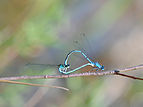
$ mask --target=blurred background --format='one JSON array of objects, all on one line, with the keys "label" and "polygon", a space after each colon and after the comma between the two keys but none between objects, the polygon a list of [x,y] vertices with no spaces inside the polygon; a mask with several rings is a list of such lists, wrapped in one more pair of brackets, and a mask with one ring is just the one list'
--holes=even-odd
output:
[{"label": "blurred background", "polygon": [[[138,65],[143,63],[143,22],[143,0],[26,0],[22,1],[16,0],[1,0],[0,5],[0,77],[27,75],[46,75],[59,74],[56,68],[48,68],[35,67],[29,68],[24,66],[28,63],[57,64],[63,63],[65,57],[72,49],[84,49],[87,53],[90,56],[97,61],[105,66],[105,70],[110,70],[120,68],[125,68],[131,66]],[[22,82],[36,83],[54,85],[63,86],[69,88],[72,92],[68,92],[58,89],[37,87],[0,83],[0,107],[73,107],[143,107],[143,81],[135,80],[118,76],[103,76],[101,77],[84,77],[61,79],[31,80],[26,80]],[[80,57],[74,57],[71,62],[77,65],[85,62],[85,60]],[[143,77],[143,73],[141,69],[140,71],[125,73],[128,74]],[[78,45],[73,43],[74,40],[79,40]],[[83,38],[82,33],[85,33],[86,38]],[[75,59],[79,58],[79,60]]]}]

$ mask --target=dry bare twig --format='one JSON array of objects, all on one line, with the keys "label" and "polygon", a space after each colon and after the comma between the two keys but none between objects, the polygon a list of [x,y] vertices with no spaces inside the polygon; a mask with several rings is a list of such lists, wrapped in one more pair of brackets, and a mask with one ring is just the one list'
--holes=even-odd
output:
[{"label": "dry bare twig", "polygon": [[100,72],[89,72],[81,73],[77,73],[66,75],[46,75],[30,76],[23,76],[7,77],[2,77],[0,78],[0,82],[8,83],[19,84],[27,85],[38,86],[46,87],[59,88],[66,90],[68,90],[67,88],[56,86],[52,86],[44,85],[36,84],[32,85],[32,83],[28,83],[13,81],[14,80],[18,80],[33,79],[47,79],[56,78],[54,79],[59,78],[65,78],[76,77],[91,76],[95,76],[99,77],[97,76],[112,75],[118,75],[123,76],[134,79],[143,80],[143,78],[141,78],[137,77],[124,74],[122,73],[125,72],[134,71],[136,70],[143,69],[143,64],[135,66],[122,69],[113,70]]}]

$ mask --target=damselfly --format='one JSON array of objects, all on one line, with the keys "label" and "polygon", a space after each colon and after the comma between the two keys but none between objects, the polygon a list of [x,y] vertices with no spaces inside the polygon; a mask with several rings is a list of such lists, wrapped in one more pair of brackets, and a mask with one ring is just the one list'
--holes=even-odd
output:
[{"label": "damselfly", "polygon": [[[34,64],[30,63],[26,65],[34,65],[49,66],[53,66],[58,67],[58,71],[61,73],[65,74],[69,74],[81,69],[87,66],[91,66],[95,69],[97,70],[101,69],[99,70],[104,70],[104,66],[99,64],[98,62],[94,62],[90,60],[92,59],[88,58],[88,56],[86,54],[79,50],[72,50],[72,51],[68,53],[64,61],[64,64],[55,65],[47,64]],[[70,64],[68,60],[70,59],[70,56],[74,53],[80,53],[83,57],[84,55],[84,58],[89,62],[81,66],[74,68],[76,69],[69,70],[70,66]]]}]

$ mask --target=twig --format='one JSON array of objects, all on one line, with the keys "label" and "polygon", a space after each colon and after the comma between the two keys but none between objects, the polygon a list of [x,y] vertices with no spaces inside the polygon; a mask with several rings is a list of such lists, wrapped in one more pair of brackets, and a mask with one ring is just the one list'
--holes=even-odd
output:
[{"label": "twig", "polygon": [[116,75],[125,76],[129,78],[143,80],[140,78],[136,77],[123,74],[119,73],[121,72],[134,71],[134,70],[143,69],[143,63],[142,65],[138,65],[136,66],[123,69],[114,70],[101,72],[90,72],[80,73],[65,75],[46,75],[32,76],[23,76],[9,77],[2,77],[1,76],[0,81],[3,80],[16,80],[31,79],[44,79],[59,78],[65,78],[76,77],[91,76],[97,76],[112,75]]},{"label": "twig", "polygon": [[122,76],[134,79],[143,80],[143,78],[141,78],[137,77],[124,74],[116,72],[118,73],[115,74]]},{"label": "twig", "polygon": [[17,84],[24,85],[34,86],[39,87],[44,87],[55,88],[62,89],[68,91],[70,90],[64,87],[59,86],[45,85],[40,84],[28,83],[15,81],[7,80],[0,80],[0,82],[7,83]]}]

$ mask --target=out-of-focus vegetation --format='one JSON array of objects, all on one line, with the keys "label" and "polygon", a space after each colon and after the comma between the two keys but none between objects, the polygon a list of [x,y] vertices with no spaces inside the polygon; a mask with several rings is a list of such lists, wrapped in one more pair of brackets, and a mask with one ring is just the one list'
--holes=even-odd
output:
[{"label": "out-of-focus vegetation", "polygon": [[[57,64],[62,63],[67,53],[72,49],[80,48],[80,49],[84,48],[89,55],[96,58],[96,60],[105,65],[105,70],[126,67],[143,63],[143,45],[142,47],[143,39],[143,28],[142,21],[143,2],[140,0],[88,0],[74,0],[70,1],[62,0],[27,0],[23,1],[15,0],[2,0],[0,4],[0,73],[1,77],[9,76],[28,75],[34,75],[55,74],[59,72],[55,69],[43,69],[39,68],[28,69],[24,66],[27,62],[50,64]],[[142,81],[134,80],[117,76],[106,76],[104,77],[87,77],[51,80],[27,80],[23,82],[37,83],[64,86],[70,88],[72,92],[67,92],[55,89],[42,88],[9,84],[0,84],[0,107],[46,107],[111,107],[143,107],[142,97],[143,99]],[[142,71],[128,73],[131,75],[143,76]],[[74,48],[73,41],[75,40],[80,40],[80,45]],[[85,33],[88,40],[81,39],[81,33]],[[80,64],[79,60],[73,58],[72,62],[77,65]]]}]

